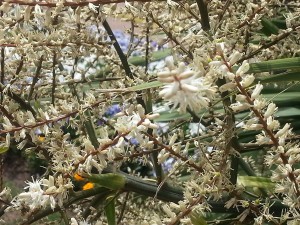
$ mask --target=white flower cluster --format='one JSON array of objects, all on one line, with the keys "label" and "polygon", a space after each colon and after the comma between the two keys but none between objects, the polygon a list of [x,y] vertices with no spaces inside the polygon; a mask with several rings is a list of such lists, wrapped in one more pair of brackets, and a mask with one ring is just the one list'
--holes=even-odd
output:
[{"label": "white flower cluster", "polygon": [[[300,179],[300,146],[293,142],[292,124],[280,124],[275,115],[277,108],[276,104],[266,100],[261,94],[264,87],[261,83],[254,84],[254,76],[249,73],[249,65],[246,60],[240,65],[243,51],[246,58],[254,62],[297,55],[299,51],[298,44],[299,12],[294,1],[265,0],[259,1],[235,1],[231,5],[219,0],[211,0],[207,6],[207,16],[204,7],[199,9],[199,1],[131,1],[124,4],[110,4],[106,1],[63,0],[33,1],[7,0],[0,3],[1,22],[0,27],[1,60],[0,109],[0,148],[3,152],[16,146],[47,161],[47,168],[50,175],[27,183],[26,191],[14,198],[9,209],[28,213],[28,219],[37,213],[43,214],[45,208],[65,210],[69,190],[73,185],[70,178],[75,172],[91,174],[96,169],[100,175],[110,165],[128,166],[127,160],[131,159],[127,171],[137,176],[132,181],[147,185],[137,166],[141,160],[147,165],[147,176],[159,183],[161,177],[178,189],[178,195],[181,199],[174,200],[177,194],[164,196],[170,203],[163,203],[158,199],[141,201],[131,194],[119,193],[114,196],[116,213],[120,214],[120,203],[128,202],[126,212],[120,216],[121,224],[192,224],[195,214],[204,224],[205,213],[214,210],[214,202],[237,211],[232,218],[232,223],[242,223],[250,213],[261,220],[260,224],[270,221],[277,224],[299,217]],[[244,154],[234,142],[242,130],[256,130],[256,143],[241,143],[241,146],[254,145],[258,148],[264,146],[265,153],[261,164],[271,165],[272,181],[276,183],[275,193],[281,193],[277,197],[290,207],[287,211],[288,218],[277,223],[271,212],[263,214],[262,210],[274,208],[247,200],[244,190],[238,190],[234,180],[240,171],[234,168],[234,160]],[[170,106],[182,113],[187,111],[196,113],[205,112],[201,118],[205,127],[199,136],[192,136],[185,127],[190,121],[184,116],[166,121],[166,129],[160,133],[156,131],[157,126],[153,121],[158,115],[145,110],[139,105],[132,105],[114,116],[105,115],[105,107],[122,100],[126,106],[137,95],[149,106],[157,107],[162,99],[169,104],[162,104],[168,112]],[[87,198],[84,191],[74,194],[82,198],[66,210],[67,215],[64,222],[72,225],[105,224],[109,221],[101,207],[93,207],[93,199],[97,200],[99,193]],[[163,85],[158,98],[143,91],[127,93],[127,89],[144,82],[151,85],[151,61],[156,60],[169,51],[152,52],[167,47],[182,60],[175,63],[172,57],[166,58],[166,69],[154,73]],[[110,41],[103,21],[109,17],[120,18],[131,22],[130,41],[125,58],[111,46],[117,42],[121,45],[124,40]],[[268,17],[275,27],[280,24],[279,34],[263,35]],[[133,57],[136,52],[146,53],[146,67],[137,65],[142,62]],[[0,195],[2,205],[10,206],[9,192],[5,189]],[[286,16],[286,27],[276,19],[277,15]],[[246,110],[248,115],[241,120],[235,114]],[[172,168],[159,174],[168,162]],[[262,196],[266,202],[273,201],[273,196]],[[169,186],[162,183],[160,187],[167,192]],[[83,178],[82,182],[90,180]],[[239,210],[240,204],[244,210]]]},{"label": "white flower cluster", "polygon": [[219,69],[220,73],[225,77],[228,83],[231,83],[233,88],[238,91],[236,98],[236,103],[231,104],[231,108],[235,112],[243,110],[251,110],[250,114],[251,118],[244,122],[242,127],[246,130],[253,130],[262,131],[256,137],[256,144],[261,145],[272,145],[265,159],[265,164],[276,167],[272,174],[271,180],[276,183],[275,191],[278,193],[284,194],[283,203],[292,207],[300,207],[298,199],[300,194],[299,186],[300,174],[300,170],[293,167],[300,162],[300,150],[299,145],[297,145],[287,142],[287,138],[293,137],[292,130],[288,122],[281,127],[279,121],[275,119],[274,115],[278,109],[274,103],[266,101],[262,95],[263,85],[259,83],[254,86],[253,88],[249,87],[254,81],[253,75],[244,74],[250,69],[248,63],[244,61],[235,73],[231,66],[242,56],[237,52],[230,56],[228,62],[224,60],[224,47],[220,44],[217,49],[217,50],[223,61],[210,63]]},{"label": "white flower cluster", "polygon": [[29,190],[27,192],[23,192],[16,197],[12,202],[11,208],[15,208],[20,209],[28,207],[31,211],[38,209],[45,208],[50,205],[53,210],[57,205],[63,208],[63,201],[66,199],[68,190],[72,188],[73,186],[70,179],[64,179],[61,175],[55,178],[51,176],[47,179],[38,180],[34,180],[31,182],[27,182],[28,186],[24,188]]},{"label": "white flower cluster", "polygon": [[128,146],[128,140],[133,139],[136,141],[141,148],[151,148],[153,146],[153,142],[148,140],[150,139],[142,133],[147,131],[149,128],[153,129],[157,129],[158,126],[151,121],[159,116],[159,114],[149,114],[145,115],[145,111],[141,105],[134,106],[130,105],[127,109],[122,112],[117,113],[115,116],[117,117],[116,121],[112,121],[114,129],[119,133],[114,139],[109,138],[107,132],[102,130],[101,138],[98,139],[99,144],[99,148],[95,150],[95,148],[88,139],[83,139],[84,145],[84,154],[80,160],[84,159],[78,167],[78,170],[85,173],[91,173],[92,168],[96,168],[100,174],[109,162],[113,162],[116,157],[124,155],[125,151]]},{"label": "white flower cluster", "polygon": [[133,137],[137,140],[140,145],[147,145],[148,141],[148,139],[141,133],[143,132],[147,132],[147,129],[151,128],[152,129],[157,129],[158,127],[159,126],[150,121],[158,117],[160,115],[158,113],[150,114],[145,115],[145,111],[143,107],[141,105],[137,105],[136,109],[136,111],[134,106],[132,104],[126,111],[122,112],[116,114],[117,118],[116,122],[114,125],[115,129],[121,134],[125,134],[129,137]]},{"label": "white flower cluster", "polygon": [[165,84],[164,88],[158,93],[163,99],[168,101],[173,104],[173,108],[179,107],[179,112],[184,113],[187,108],[195,112],[199,112],[202,108],[207,108],[212,98],[214,97],[215,89],[204,77],[200,77],[200,74],[190,69],[182,62],[179,63],[178,68],[175,67],[173,60],[173,58],[167,58],[166,60],[167,70],[157,74],[159,81]]}]

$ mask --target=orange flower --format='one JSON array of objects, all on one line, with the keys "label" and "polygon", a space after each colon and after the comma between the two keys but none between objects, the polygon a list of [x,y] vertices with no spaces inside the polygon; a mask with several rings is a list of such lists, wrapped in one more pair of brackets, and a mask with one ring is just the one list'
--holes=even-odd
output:
[{"label": "orange flower", "polygon": [[89,182],[85,184],[82,189],[84,190],[88,190],[94,188],[94,184],[90,182]]},{"label": "orange flower", "polygon": [[77,173],[74,174],[74,179],[77,181],[82,181],[85,179]]}]

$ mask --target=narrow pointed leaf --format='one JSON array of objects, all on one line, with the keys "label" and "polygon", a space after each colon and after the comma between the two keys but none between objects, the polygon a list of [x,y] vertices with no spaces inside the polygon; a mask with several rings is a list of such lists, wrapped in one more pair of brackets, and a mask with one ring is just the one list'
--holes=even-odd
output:
[{"label": "narrow pointed leaf", "polygon": [[296,81],[300,81],[300,71],[296,71],[298,72],[293,72],[283,73],[275,75],[273,75],[263,78],[257,79],[262,83],[274,83],[283,82]]},{"label": "narrow pointed leaf", "polygon": [[278,71],[290,69],[300,69],[300,57],[295,57],[293,58],[289,58],[272,60],[256,63],[251,63],[250,66],[248,73],[258,73],[265,72]]},{"label": "narrow pointed leaf", "polygon": [[270,180],[272,179],[265,177],[247,176],[239,176],[238,179],[238,184],[239,184],[245,187],[250,187],[265,188],[271,191],[275,188],[275,183]]},{"label": "narrow pointed leaf", "polygon": [[158,81],[151,81],[153,82],[149,82],[141,84],[128,88],[131,91],[139,91],[148,89],[153,88],[159,87],[163,85],[164,84]]},{"label": "narrow pointed leaf", "polygon": [[191,221],[192,224],[195,225],[207,225],[207,223],[203,216],[202,217],[201,213],[193,212],[190,217]]},{"label": "narrow pointed leaf", "polygon": [[262,18],[261,21],[261,23],[268,33],[273,34],[278,34],[279,30],[279,28],[270,20],[266,18]]},{"label": "narrow pointed leaf", "polygon": [[104,207],[107,219],[108,225],[116,225],[116,219],[115,204],[115,200],[112,195],[111,197],[107,199],[107,205]]},{"label": "narrow pointed leaf", "polygon": [[5,146],[0,146],[0,154],[2,154],[8,151],[9,147]]},{"label": "narrow pointed leaf", "polygon": [[[171,54],[171,49],[164,49],[164,50],[153,52],[151,58],[150,57],[150,62],[153,62],[158,61],[163,59]],[[145,56],[136,56],[128,59],[128,62],[133,65],[138,66],[145,66],[146,63]]]}]

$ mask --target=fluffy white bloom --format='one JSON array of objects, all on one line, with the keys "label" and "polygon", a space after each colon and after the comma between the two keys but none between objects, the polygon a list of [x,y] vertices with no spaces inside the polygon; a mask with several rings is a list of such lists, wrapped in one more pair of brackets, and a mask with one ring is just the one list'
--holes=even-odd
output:
[{"label": "fluffy white bloom", "polygon": [[[158,125],[153,123],[152,123],[150,119],[156,118],[160,115],[157,113],[144,115],[143,109],[139,108],[142,106],[138,106],[135,108],[130,107],[125,111],[115,115],[118,116],[117,120],[114,125],[115,130],[120,134],[125,134],[128,139],[134,138],[139,144],[139,146],[148,147],[152,144],[149,142],[149,138],[144,135],[143,132],[147,132],[148,128],[154,129],[158,129]],[[116,155],[123,154],[124,150],[125,143],[123,138],[118,139],[118,143],[112,146],[108,150],[108,160],[112,160]]]},{"label": "fluffy white bloom", "polygon": [[137,129],[137,128],[142,131],[146,131],[147,128],[143,125],[139,124],[142,120],[139,114],[138,113],[134,113],[131,115],[126,115],[118,117],[115,125],[115,129],[120,133],[126,133]]},{"label": "fluffy white bloom", "polygon": [[45,208],[50,205],[50,207],[54,210],[57,204],[62,208],[63,202],[67,197],[67,193],[68,189],[72,188],[72,183],[70,179],[64,179],[61,175],[55,178],[51,176],[47,179],[38,180],[34,180],[34,178],[32,182],[27,182],[28,186],[24,188],[29,190],[27,192],[23,192],[14,198],[12,202],[12,207],[15,208],[21,209],[24,207],[28,207],[31,211],[38,209]]},{"label": "fluffy white bloom", "polygon": [[79,224],[75,218],[71,218],[70,222],[72,223],[69,225],[89,225],[91,224],[85,221],[80,221]]},{"label": "fluffy white bloom", "polygon": [[44,208],[50,204],[53,210],[55,206],[55,202],[53,197],[45,194],[42,188],[42,181],[40,180],[34,180],[31,182],[27,182],[28,186],[24,188],[29,190],[27,191],[29,192],[23,192],[17,196],[18,197],[14,199],[12,203],[14,208],[15,207],[17,208],[21,208],[25,205],[29,206],[30,210],[36,210],[34,209]]},{"label": "fluffy white bloom", "polygon": [[190,69],[183,63],[179,63],[178,68],[174,68],[173,63],[167,62],[168,70],[158,73],[158,80],[166,84],[163,88],[159,93],[159,94],[164,100],[168,100],[170,103],[174,104],[173,108],[179,107],[179,112],[184,113],[188,107],[195,112],[199,112],[203,108],[207,108],[211,98],[215,92],[215,88],[209,84],[204,77],[198,77],[198,73]]},{"label": "fluffy white bloom", "polygon": [[157,129],[157,125],[152,123],[149,119],[154,118],[155,118],[159,115],[157,113],[152,116],[150,115],[144,115],[143,109],[138,104],[137,109],[138,113],[137,111],[136,113],[132,107],[130,107],[126,110],[126,114],[124,113],[119,113],[117,120],[114,126],[116,130],[120,133],[128,133],[128,135],[133,136],[137,133],[141,131],[146,131],[148,128]]}]

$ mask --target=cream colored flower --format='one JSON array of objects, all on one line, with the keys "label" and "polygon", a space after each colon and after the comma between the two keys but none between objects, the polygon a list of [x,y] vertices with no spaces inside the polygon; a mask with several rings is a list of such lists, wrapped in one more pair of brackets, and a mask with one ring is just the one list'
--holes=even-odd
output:
[{"label": "cream colored flower", "polygon": [[166,62],[168,69],[169,70],[158,73],[158,80],[166,84],[163,88],[159,93],[159,94],[163,99],[168,101],[173,104],[173,108],[179,107],[179,112],[184,113],[188,107],[195,112],[199,112],[203,108],[207,108],[209,104],[210,100],[213,96],[215,92],[215,88],[210,85],[205,79],[204,77],[198,77],[198,73],[188,68],[183,62],[179,64],[178,68],[175,67],[172,59],[168,59]]}]

